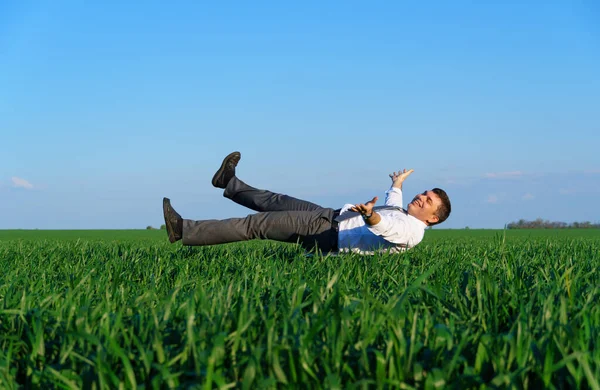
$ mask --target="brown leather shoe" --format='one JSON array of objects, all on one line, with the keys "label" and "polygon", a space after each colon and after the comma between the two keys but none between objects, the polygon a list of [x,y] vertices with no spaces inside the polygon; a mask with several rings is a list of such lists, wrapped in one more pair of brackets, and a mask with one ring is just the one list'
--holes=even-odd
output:
[{"label": "brown leather shoe", "polygon": [[163,213],[169,240],[172,244],[182,238],[183,222],[182,218],[172,207],[170,203],[170,199],[165,197],[163,200]]},{"label": "brown leather shoe", "polygon": [[236,151],[231,153],[225,157],[220,167],[213,177],[212,180],[212,185],[218,188],[224,189],[227,185],[230,180],[235,176],[235,169],[237,165],[241,158],[241,153]]}]

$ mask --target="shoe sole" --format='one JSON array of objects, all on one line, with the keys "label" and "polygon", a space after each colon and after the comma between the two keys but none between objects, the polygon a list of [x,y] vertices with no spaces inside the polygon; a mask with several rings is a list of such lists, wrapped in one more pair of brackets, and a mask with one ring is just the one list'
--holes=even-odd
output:
[{"label": "shoe sole", "polygon": [[173,233],[174,231],[174,227],[172,226],[168,217],[168,213],[170,206],[170,200],[167,198],[163,198],[163,213],[166,227],[168,234],[168,238],[171,244],[172,243],[176,242],[176,240]]},{"label": "shoe sole", "polygon": [[212,184],[214,187],[221,188],[218,184],[218,180],[219,178],[222,174],[229,159],[237,155],[241,160],[241,153],[236,151],[231,153],[224,158],[222,163],[220,167],[213,177],[212,180]]}]

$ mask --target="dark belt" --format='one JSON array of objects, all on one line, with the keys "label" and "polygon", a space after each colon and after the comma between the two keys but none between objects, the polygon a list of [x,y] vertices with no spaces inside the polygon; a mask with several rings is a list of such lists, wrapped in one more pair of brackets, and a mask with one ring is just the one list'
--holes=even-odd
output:
[{"label": "dark belt", "polygon": [[335,209],[332,218],[332,229],[333,229],[337,232],[339,232],[339,222],[335,219],[340,215],[341,209],[337,209],[336,211]]},{"label": "dark belt", "polygon": [[335,209],[332,218],[332,226],[331,230],[335,233],[331,235],[334,237],[334,242],[332,243],[332,247],[331,251],[336,252],[340,249],[338,247],[339,231],[339,222],[335,219],[340,215],[341,209],[337,209],[336,211]]}]

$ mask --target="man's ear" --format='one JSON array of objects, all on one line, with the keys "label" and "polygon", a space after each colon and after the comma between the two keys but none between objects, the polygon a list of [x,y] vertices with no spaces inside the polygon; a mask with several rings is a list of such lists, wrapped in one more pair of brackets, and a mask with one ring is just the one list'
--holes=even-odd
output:
[{"label": "man's ear", "polygon": [[437,223],[439,221],[439,217],[435,215],[434,216],[428,219],[427,221],[428,225],[430,225],[434,223]]}]

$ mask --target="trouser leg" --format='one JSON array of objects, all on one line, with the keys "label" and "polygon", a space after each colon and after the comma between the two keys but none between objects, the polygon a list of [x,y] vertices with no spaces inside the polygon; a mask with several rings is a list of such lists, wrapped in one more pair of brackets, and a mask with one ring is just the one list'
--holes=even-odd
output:
[{"label": "trouser leg", "polygon": [[337,246],[337,233],[332,227],[334,209],[322,209],[314,211],[284,211],[262,212],[242,218],[234,218],[222,220],[205,220],[195,221],[187,219],[183,221],[183,245],[199,246],[219,244],[256,239],[268,239],[291,243],[300,243],[305,249],[310,250],[316,246],[323,252],[335,250]]},{"label": "trouser leg", "polygon": [[262,190],[251,187],[236,177],[232,177],[224,191],[223,196],[228,198],[241,205],[259,212],[274,211],[317,211],[325,209],[317,204],[295,198],[282,194],[274,193],[267,190]]}]

